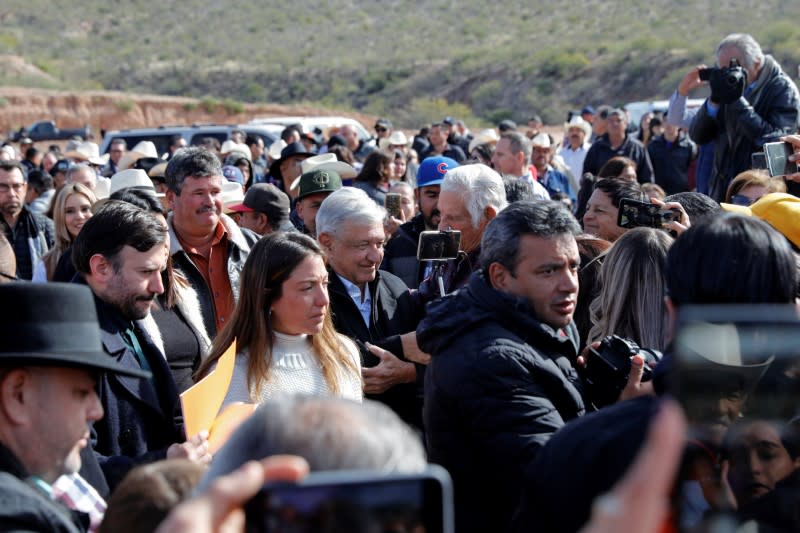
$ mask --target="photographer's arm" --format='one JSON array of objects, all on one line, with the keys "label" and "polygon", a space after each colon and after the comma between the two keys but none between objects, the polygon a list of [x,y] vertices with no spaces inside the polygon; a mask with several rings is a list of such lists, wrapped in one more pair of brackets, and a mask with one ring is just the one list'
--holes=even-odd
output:
[{"label": "photographer's arm", "polygon": [[719,128],[716,117],[708,110],[708,99],[705,104],[700,107],[691,124],[689,131],[690,136],[693,141],[699,144],[704,144],[715,140],[719,132]]}]

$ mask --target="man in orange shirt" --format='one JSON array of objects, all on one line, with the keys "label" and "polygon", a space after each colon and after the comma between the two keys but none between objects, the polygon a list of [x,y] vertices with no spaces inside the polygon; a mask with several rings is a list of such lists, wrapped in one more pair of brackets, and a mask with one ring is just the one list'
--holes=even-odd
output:
[{"label": "man in orange shirt", "polygon": [[216,156],[203,148],[191,147],[177,152],[170,161],[165,173],[168,190],[167,197],[172,213],[168,220],[170,236],[170,251],[174,264],[186,277],[197,293],[200,300],[205,327],[212,338],[231,316],[239,293],[239,276],[251,247],[260,238],[254,232],[238,227],[234,221],[222,213],[221,189],[223,178],[220,162]]}]

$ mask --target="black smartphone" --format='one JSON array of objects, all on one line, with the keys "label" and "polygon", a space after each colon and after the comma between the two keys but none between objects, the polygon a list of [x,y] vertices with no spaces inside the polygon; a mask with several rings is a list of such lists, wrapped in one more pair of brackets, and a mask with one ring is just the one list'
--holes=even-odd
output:
[{"label": "black smartphone", "polygon": [[417,259],[421,261],[444,261],[457,258],[459,253],[460,248],[461,232],[456,230],[450,230],[446,231],[423,231],[420,235],[418,242]]},{"label": "black smartphone", "polygon": [[680,221],[680,210],[674,208],[668,209],[664,209],[654,204],[631,199],[623,198],[620,202],[617,222],[618,226],[625,228],[644,227],[661,228],[667,223],[674,221]]},{"label": "black smartphone", "polygon": [[764,152],[755,152],[751,154],[751,169],[756,170],[767,170],[767,162],[766,157]]},{"label": "black smartphone", "polygon": [[800,505],[800,461],[800,421],[797,417],[800,404],[800,322],[796,306],[701,306],[681,308],[673,346],[675,361],[668,383],[672,393],[682,405],[689,422],[689,437],[677,483],[677,506],[680,531],[721,531],[724,524],[752,519],[769,524],[776,518],[786,519],[771,510],[765,515],[763,510],[776,501],[786,501],[787,495]]},{"label": "black smartphone", "polygon": [[765,143],[763,146],[766,158],[767,166],[770,176],[782,176],[796,173],[798,169],[797,163],[790,161],[789,156],[793,155],[794,151],[792,144],[784,142],[776,142],[772,143]]},{"label": "black smartphone", "polygon": [[401,203],[401,195],[398,193],[386,193],[384,203],[387,213],[391,216],[399,219],[402,218]]},{"label": "black smartphone", "polygon": [[431,464],[426,471],[419,474],[385,474],[363,471],[344,471],[314,472],[298,484],[268,484],[245,505],[246,531],[250,533],[283,532],[306,533],[335,532],[369,533],[374,532],[453,533],[454,525],[451,482],[446,470]]}]

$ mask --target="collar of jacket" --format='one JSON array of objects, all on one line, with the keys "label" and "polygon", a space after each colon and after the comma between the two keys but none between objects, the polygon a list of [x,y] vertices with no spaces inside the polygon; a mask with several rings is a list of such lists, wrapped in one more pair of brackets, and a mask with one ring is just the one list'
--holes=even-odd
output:
[{"label": "collar of jacket", "polygon": [[[224,214],[220,214],[220,220],[227,232],[229,240],[232,243],[238,248],[249,253],[250,248],[239,227],[231,218]],[[167,220],[170,237],[170,255],[174,255],[179,252],[184,251],[174,230],[173,221],[173,213],[170,213]]]},{"label": "collar of jacket", "polygon": [[0,441],[0,471],[4,471],[20,479],[26,479],[30,474],[22,463],[7,446]]}]

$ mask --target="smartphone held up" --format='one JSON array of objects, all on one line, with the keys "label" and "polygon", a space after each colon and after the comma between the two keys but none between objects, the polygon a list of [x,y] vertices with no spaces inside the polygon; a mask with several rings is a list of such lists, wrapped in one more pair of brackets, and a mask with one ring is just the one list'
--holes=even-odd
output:
[{"label": "smartphone held up", "polygon": [[315,472],[298,484],[268,484],[245,505],[246,531],[250,533],[284,532],[307,533],[342,532],[365,533],[390,531],[400,533],[450,533],[454,531],[451,481],[446,471],[432,464],[426,471],[419,474],[384,474],[363,471]]}]

